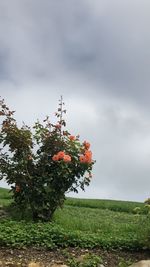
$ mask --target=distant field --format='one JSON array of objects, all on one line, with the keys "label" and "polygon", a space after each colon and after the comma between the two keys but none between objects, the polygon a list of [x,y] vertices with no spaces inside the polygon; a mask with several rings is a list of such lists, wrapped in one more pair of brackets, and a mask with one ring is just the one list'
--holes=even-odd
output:
[{"label": "distant field", "polygon": [[143,203],[127,201],[110,200],[92,199],[83,199],[71,198],[67,198],[66,202],[64,203],[67,205],[77,207],[82,207],[98,209],[107,209],[112,211],[116,211],[123,212],[133,213],[134,208],[138,207],[136,206],[143,208],[144,206],[144,204]]}]

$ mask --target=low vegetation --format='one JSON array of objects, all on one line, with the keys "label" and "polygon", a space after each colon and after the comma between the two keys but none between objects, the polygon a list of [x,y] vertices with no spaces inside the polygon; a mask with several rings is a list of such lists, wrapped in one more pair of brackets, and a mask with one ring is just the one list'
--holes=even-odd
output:
[{"label": "low vegetation", "polygon": [[[11,211],[11,217],[0,220],[0,245],[3,246],[19,247],[34,246],[41,246],[49,248],[59,247],[76,246],[87,248],[92,248],[97,247],[136,250],[148,248],[148,242],[145,242],[150,231],[150,222],[145,214],[135,214],[131,212],[131,206],[134,207],[139,204],[131,202],[128,206],[125,201],[91,200],[91,205],[89,200],[76,200],[71,198],[66,201],[64,208],[56,211],[52,223],[32,223],[29,216],[28,220],[18,220],[20,214]],[[6,209],[8,209],[8,205],[11,201],[11,195],[9,195],[8,190],[0,189],[0,204],[3,204]],[[119,210],[120,211],[115,211],[115,204]],[[127,213],[127,206],[129,207],[129,211]],[[103,207],[102,203],[104,204],[105,208]],[[126,210],[124,213],[124,206]]]}]

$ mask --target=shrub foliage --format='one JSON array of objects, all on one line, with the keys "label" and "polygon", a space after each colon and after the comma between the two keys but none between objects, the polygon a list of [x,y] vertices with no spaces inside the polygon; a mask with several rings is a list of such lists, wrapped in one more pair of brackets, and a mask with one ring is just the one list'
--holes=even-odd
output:
[{"label": "shrub foliage", "polygon": [[78,192],[78,188],[84,190],[85,185],[89,185],[92,176],[91,173],[94,162],[92,159],[92,153],[90,150],[90,144],[85,141],[81,143],[78,136],[73,136],[65,129],[66,123],[63,116],[66,112],[63,101],[61,96],[58,109],[55,115],[57,119],[57,123],[55,124],[51,123],[48,116],[41,124],[38,120],[32,128],[24,124],[20,127],[18,126],[14,116],[14,111],[11,111],[2,98],[0,101],[0,115],[2,119],[1,121],[0,142],[1,145],[0,150],[0,179],[4,179],[11,185],[14,202],[17,207],[22,211],[30,209],[34,221],[42,220],[45,221],[51,220],[53,214],[57,207],[61,207],[65,199],[65,193],[69,191]]}]

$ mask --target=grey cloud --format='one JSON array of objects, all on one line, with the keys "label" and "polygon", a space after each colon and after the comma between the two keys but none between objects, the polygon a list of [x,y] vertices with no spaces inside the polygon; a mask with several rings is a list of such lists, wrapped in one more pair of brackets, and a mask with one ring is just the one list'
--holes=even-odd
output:
[{"label": "grey cloud", "polygon": [[1,26],[2,35],[1,36],[2,42],[7,48],[8,59],[7,64],[8,76],[12,77],[16,82],[37,80],[41,79],[51,81],[58,80],[65,76],[67,81],[72,74],[76,80],[84,79],[85,82],[93,84],[96,91],[103,91],[102,84],[108,93],[118,96],[129,97],[136,101],[147,101],[149,78],[150,57],[149,50],[150,41],[148,23],[149,25],[149,13],[147,12],[149,5],[149,1],[125,1],[114,1],[108,4],[106,1],[96,1],[91,5],[90,1],[75,1],[43,1],[42,6],[40,1],[14,1],[12,6],[9,1],[1,4],[2,21]]}]

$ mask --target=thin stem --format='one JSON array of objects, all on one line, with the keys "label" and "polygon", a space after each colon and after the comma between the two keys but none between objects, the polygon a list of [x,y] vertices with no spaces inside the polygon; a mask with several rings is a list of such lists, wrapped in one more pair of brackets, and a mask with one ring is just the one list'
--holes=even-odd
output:
[{"label": "thin stem", "polygon": [[61,94],[60,105],[60,126],[61,124],[60,133],[60,137],[62,134],[62,126],[63,112],[63,98]]}]

